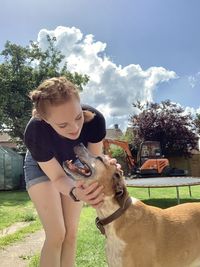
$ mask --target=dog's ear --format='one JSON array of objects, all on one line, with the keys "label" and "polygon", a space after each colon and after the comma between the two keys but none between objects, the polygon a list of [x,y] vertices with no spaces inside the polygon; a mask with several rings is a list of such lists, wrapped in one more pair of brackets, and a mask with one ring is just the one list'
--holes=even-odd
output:
[{"label": "dog's ear", "polygon": [[113,187],[115,194],[115,198],[119,204],[121,208],[123,206],[124,202],[125,199],[127,195],[127,191],[126,187],[124,183],[123,176],[123,172],[120,170],[119,170],[115,172],[113,176]]}]

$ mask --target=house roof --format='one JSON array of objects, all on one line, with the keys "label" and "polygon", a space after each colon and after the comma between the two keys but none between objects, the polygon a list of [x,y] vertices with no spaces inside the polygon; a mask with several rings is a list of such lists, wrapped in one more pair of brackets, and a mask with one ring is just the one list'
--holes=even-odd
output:
[{"label": "house roof", "polygon": [[11,140],[10,136],[6,133],[0,133],[0,142],[7,142],[11,141]]},{"label": "house roof", "polygon": [[123,134],[122,130],[119,128],[117,124],[116,125],[115,123],[114,128],[108,129],[106,129],[106,137],[104,138],[113,139],[119,139]]}]

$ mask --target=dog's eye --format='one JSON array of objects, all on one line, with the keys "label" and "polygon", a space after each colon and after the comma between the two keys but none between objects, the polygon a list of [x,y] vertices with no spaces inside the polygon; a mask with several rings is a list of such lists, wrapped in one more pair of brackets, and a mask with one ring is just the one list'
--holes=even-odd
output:
[{"label": "dog's eye", "polygon": [[103,159],[99,156],[97,156],[96,159],[101,161],[102,163],[103,161]]},{"label": "dog's eye", "polygon": [[120,179],[120,174],[119,173],[115,173],[115,175],[114,175],[116,179]]}]

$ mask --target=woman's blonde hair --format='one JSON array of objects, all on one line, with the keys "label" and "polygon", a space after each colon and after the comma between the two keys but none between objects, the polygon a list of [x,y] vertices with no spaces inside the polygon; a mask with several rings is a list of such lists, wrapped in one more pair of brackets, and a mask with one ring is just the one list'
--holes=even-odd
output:
[{"label": "woman's blonde hair", "polygon": [[[79,93],[77,88],[73,83],[69,81],[64,77],[56,77],[45,80],[41,83],[37,88],[29,93],[29,96],[33,104],[32,116],[41,119],[43,118],[46,119],[48,118],[48,108],[51,106],[58,106],[68,101],[72,98],[74,97],[79,100],[80,100]],[[84,111],[84,114],[85,122],[90,121],[94,116],[94,114],[88,111]]]}]

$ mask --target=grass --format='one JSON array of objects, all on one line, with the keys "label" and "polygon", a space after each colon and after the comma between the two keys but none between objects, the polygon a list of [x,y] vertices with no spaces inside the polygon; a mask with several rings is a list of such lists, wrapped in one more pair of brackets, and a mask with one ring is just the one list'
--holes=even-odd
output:
[{"label": "grass", "polygon": [[30,262],[28,267],[38,267],[39,265],[39,261],[40,257],[38,253],[37,255],[35,255],[32,257],[31,258]]},{"label": "grass", "polygon": [[0,230],[10,226],[11,225],[16,222],[32,221],[36,220],[36,215],[35,210],[31,201],[26,191],[1,191],[0,194],[0,219],[1,217],[0,224]]},{"label": "grass", "polygon": [[79,226],[78,241],[77,256],[76,261],[77,267],[82,267],[80,266],[89,267],[97,266],[99,267],[103,267],[107,266],[105,258],[104,249],[104,242],[105,236],[101,235],[99,231],[96,227],[94,221],[96,217],[96,211],[90,207],[85,206],[81,214],[81,218]]},{"label": "grass", "polygon": [[[26,192],[0,192],[0,230],[11,225],[15,222],[24,221],[31,221],[31,225],[22,229],[16,233],[0,239],[0,248],[21,239],[29,233],[41,228],[41,226],[35,213],[34,208]],[[85,206],[82,211],[80,223],[79,227],[77,255],[76,262],[76,267],[91,267],[95,266],[102,267],[107,267],[104,250],[104,240],[105,238],[97,229],[94,222],[96,215],[95,210],[90,207]],[[127,188],[131,196],[142,200],[149,205],[153,205],[158,207],[165,208],[172,206],[177,205],[176,188],[151,188],[151,198],[149,199],[147,189],[139,188]],[[181,203],[195,201],[200,201],[200,186],[192,186],[192,197],[190,199],[188,187],[180,187],[179,190]],[[37,254],[31,258],[29,267],[38,267],[39,259],[39,255]]]},{"label": "grass", "polygon": [[0,249],[15,242],[23,239],[27,235],[41,229],[41,225],[37,216],[35,210],[31,201],[27,193],[23,191],[0,191],[0,230],[4,229],[4,228],[8,227],[17,222],[31,222],[31,224],[14,233],[0,238]]},{"label": "grass", "polygon": [[[172,206],[177,205],[177,201],[176,188],[172,187],[173,188],[151,188],[151,198],[148,197],[148,189],[146,188],[128,188],[130,195],[136,198],[141,199],[144,203],[162,208],[167,208]],[[199,202],[200,200],[200,186],[191,186],[192,196],[191,198],[189,194],[189,190],[188,186],[184,186],[186,187],[179,187],[180,203],[191,202]]]}]

